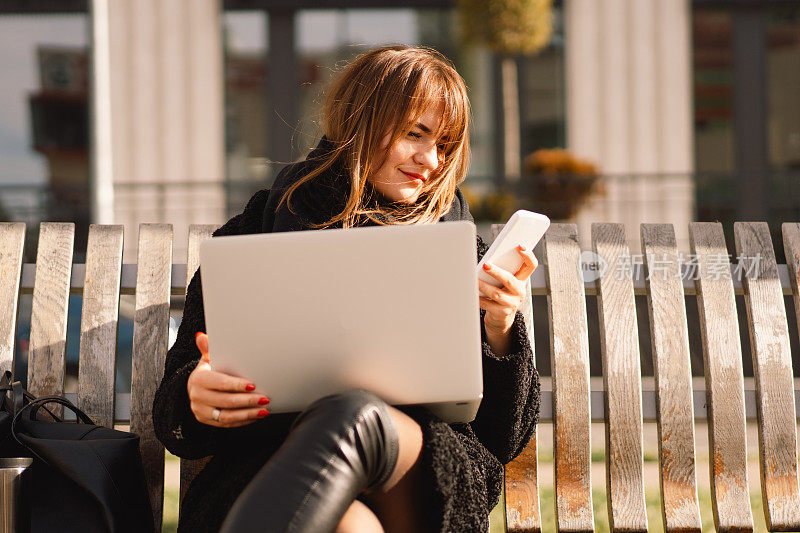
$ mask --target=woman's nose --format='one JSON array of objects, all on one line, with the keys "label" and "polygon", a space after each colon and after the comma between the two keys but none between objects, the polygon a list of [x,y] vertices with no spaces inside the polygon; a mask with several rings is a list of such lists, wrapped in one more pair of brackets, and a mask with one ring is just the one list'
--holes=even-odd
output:
[{"label": "woman's nose", "polygon": [[416,163],[422,165],[432,172],[439,166],[439,159],[438,148],[435,142],[430,144],[420,149],[415,153],[414,158]]}]

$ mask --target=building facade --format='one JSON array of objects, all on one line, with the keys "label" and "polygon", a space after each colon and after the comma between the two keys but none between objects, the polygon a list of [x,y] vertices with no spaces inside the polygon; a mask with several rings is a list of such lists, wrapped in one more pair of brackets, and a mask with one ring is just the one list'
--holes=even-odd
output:
[{"label": "building facade", "polygon": [[[9,74],[3,107],[12,111],[0,123],[0,198],[8,218],[36,221],[56,216],[86,225],[87,221],[125,223],[128,243],[135,244],[138,222],[164,221],[175,224],[176,260],[183,256],[188,223],[220,223],[240,209],[252,191],[268,185],[281,165],[302,156],[319,137],[319,110],[326,82],[344,62],[366,49],[390,42],[435,47],[452,59],[468,84],[474,117],[473,163],[466,185],[481,194],[503,185],[502,103],[498,54],[463,39],[454,1],[184,0],[9,0],[0,5],[1,72]],[[688,250],[686,225],[690,220],[799,219],[800,149],[800,1],[652,0],[565,0],[554,4],[554,33],[548,48],[533,57],[518,57],[522,156],[540,148],[562,147],[596,165],[606,186],[575,215],[584,247],[589,247],[590,222],[609,221],[625,223],[633,251],[637,251],[639,222],[674,222],[682,249]],[[39,188],[31,197],[50,213],[20,212],[22,201],[10,194],[27,186]],[[41,71],[37,86],[12,73],[26,69]],[[53,210],[62,203],[73,208],[74,214]],[[68,182],[77,190],[69,197],[63,185]]]}]

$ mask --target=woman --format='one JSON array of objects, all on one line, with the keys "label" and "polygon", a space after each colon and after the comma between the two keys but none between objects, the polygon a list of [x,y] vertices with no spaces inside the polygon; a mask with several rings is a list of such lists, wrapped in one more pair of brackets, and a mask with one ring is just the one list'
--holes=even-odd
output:
[{"label": "woman", "polygon": [[[299,415],[268,414],[269,393],[246,379],[215,372],[208,352],[199,275],[192,279],[178,336],[167,357],[164,376],[152,408],[156,435],[172,453],[187,458],[214,456],[192,483],[182,502],[179,531],[253,530],[278,531],[487,531],[489,510],[499,501],[503,466],[521,452],[534,430],[539,404],[538,374],[519,308],[525,280],[537,265],[532,252],[520,249],[525,265],[515,274],[490,265],[487,271],[504,284],[498,289],[480,281],[482,320],[484,399],[473,423],[448,425],[423,408],[390,407],[367,391],[352,391],[320,400]],[[374,50],[357,58],[337,77],[327,95],[322,124],[325,136],[304,161],[287,166],[277,177],[271,191],[258,192],[243,211],[214,233],[220,235],[473,219],[457,185],[463,181],[468,167],[469,107],[464,82],[445,58],[433,50],[395,46]],[[487,249],[479,239],[479,255]]]}]

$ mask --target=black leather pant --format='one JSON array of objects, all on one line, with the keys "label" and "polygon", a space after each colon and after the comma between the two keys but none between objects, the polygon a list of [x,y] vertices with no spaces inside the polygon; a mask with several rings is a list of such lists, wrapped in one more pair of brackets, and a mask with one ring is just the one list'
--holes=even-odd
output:
[{"label": "black leather pant", "polygon": [[362,491],[382,486],[392,474],[398,457],[399,437],[387,405],[375,395],[363,390],[353,390],[323,398],[315,402],[297,417],[285,442],[260,470],[233,505],[221,529],[223,533],[259,531],[278,532],[333,532],[347,509]]}]

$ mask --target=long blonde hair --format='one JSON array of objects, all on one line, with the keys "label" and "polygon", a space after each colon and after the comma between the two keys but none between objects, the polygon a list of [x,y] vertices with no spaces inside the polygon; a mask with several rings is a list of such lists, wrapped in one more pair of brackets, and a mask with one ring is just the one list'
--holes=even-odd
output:
[{"label": "long blonde hair", "polygon": [[[316,227],[325,227],[338,223],[345,227],[352,227],[367,219],[380,224],[410,224],[435,222],[448,211],[454,199],[456,188],[465,178],[469,162],[470,111],[465,82],[445,57],[433,49],[402,46],[387,46],[357,56],[333,81],[324,103],[322,121],[324,134],[334,147],[318,159],[316,167],[289,187],[281,198],[291,210],[291,196],[299,189],[339,163],[350,179],[350,190],[343,211]],[[412,204],[392,204],[382,207],[370,202],[366,191],[368,178],[378,170],[391,147],[408,133],[412,125],[430,106],[441,106],[443,113],[438,131],[433,132],[439,145],[444,145],[441,164],[425,183],[417,201]],[[391,128],[388,146],[381,149],[381,142],[387,134],[386,124]]]}]

